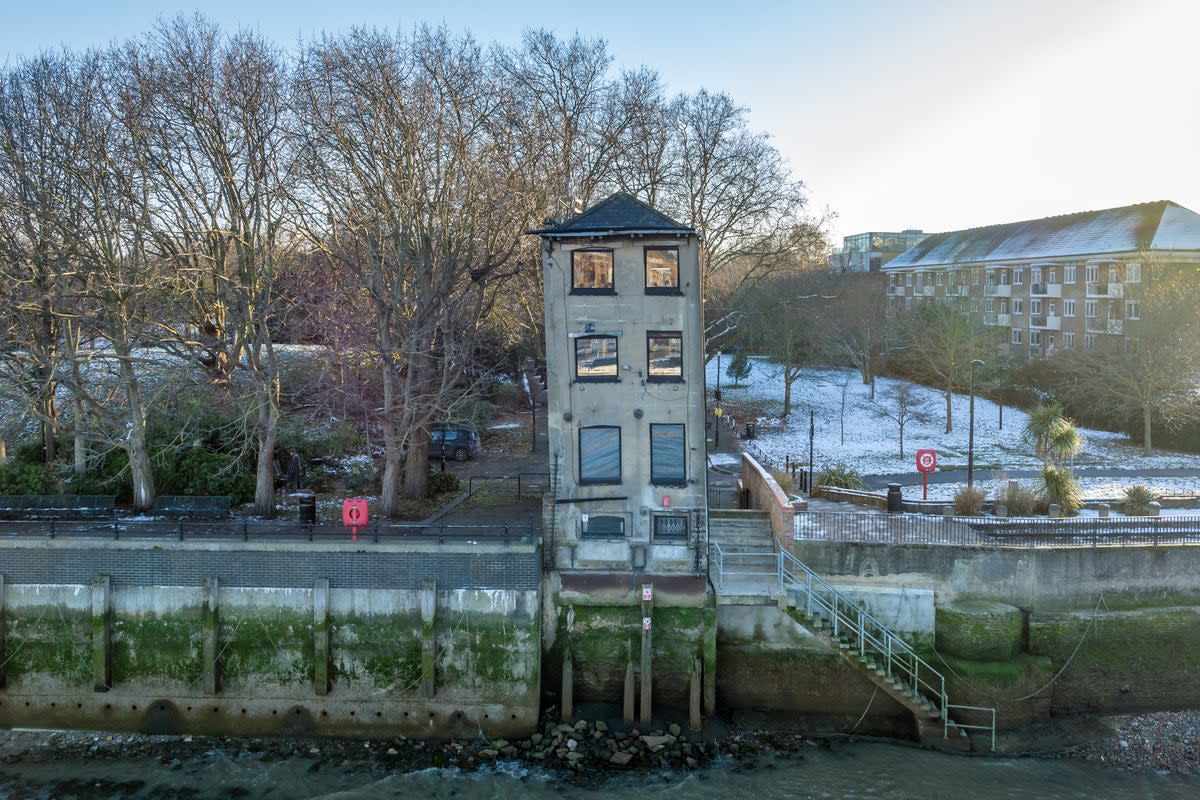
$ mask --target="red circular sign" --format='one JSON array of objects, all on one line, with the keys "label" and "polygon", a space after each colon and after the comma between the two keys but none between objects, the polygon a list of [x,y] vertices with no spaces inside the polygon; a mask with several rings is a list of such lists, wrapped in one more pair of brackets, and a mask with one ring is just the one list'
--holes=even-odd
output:
[{"label": "red circular sign", "polygon": [[921,449],[916,452],[916,464],[918,472],[927,473],[935,471],[937,466],[936,451],[931,449]]}]

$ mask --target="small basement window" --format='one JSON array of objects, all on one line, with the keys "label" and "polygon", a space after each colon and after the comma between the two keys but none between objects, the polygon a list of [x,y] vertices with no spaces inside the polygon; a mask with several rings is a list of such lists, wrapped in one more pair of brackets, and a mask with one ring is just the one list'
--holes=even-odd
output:
[{"label": "small basement window", "polygon": [[583,514],[581,518],[581,530],[582,536],[590,538],[623,538],[625,534],[625,520],[622,516],[614,515],[595,515]]}]

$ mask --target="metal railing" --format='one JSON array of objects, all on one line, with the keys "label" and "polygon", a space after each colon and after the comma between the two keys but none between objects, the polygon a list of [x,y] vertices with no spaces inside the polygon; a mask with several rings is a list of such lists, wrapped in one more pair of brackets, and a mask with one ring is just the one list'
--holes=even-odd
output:
[{"label": "metal railing", "polygon": [[[880,622],[850,598],[843,594],[790,553],[779,550],[779,586],[798,595],[800,606],[809,618],[820,618],[830,626],[833,638],[848,641],[861,658],[878,666],[889,681],[908,690],[916,701],[927,700],[943,723],[943,738],[948,738],[951,723],[944,676],[924,659],[903,639]],[[994,709],[977,709],[992,712],[992,746],[994,750]],[[988,729],[981,725],[960,725],[956,727]],[[965,710],[973,707],[955,706]]]},{"label": "metal railing", "polygon": [[486,491],[499,488],[502,493],[513,492],[515,499],[519,499],[525,494],[540,495],[550,490],[550,472],[524,472],[514,475],[476,475],[468,477],[468,497],[479,491]]},{"label": "metal railing", "polygon": [[770,595],[780,594],[782,585],[779,581],[780,572],[777,555],[772,552],[723,548],[718,542],[709,542],[710,568],[715,575],[718,588],[727,589],[737,580],[749,580],[753,583],[763,585],[771,583]]},{"label": "metal railing", "polygon": [[836,512],[799,512],[795,515],[794,530],[796,540],[822,540],[873,543],[1035,548],[1040,547],[1104,547],[1200,544],[1200,516],[1040,518],[951,517],[919,514],[895,514]]},{"label": "metal railing", "polygon": [[541,535],[533,524],[454,525],[388,524],[372,523],[353,532],[344,526],[256,520],[223,520],[217,521],[116,518],[105,522],[68,520],[24,521],[0,520],[0,538],[70,538],[74,539],[212,541],[219,542],[282,541],[335,542],[355,541],[361,543],[399,544],[408,543],[491,543],[496,544],[537,543]]}]

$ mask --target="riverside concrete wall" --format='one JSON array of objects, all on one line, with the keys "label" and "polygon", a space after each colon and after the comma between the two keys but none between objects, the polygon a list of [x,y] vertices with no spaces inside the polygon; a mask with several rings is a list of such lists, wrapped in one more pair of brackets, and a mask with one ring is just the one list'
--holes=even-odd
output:
[{"label": "riverside concrete wall", "polygon": [[[967,660],[929,649],[929,658],[947,677],[947,689],[954,703],[995,707],[1000,728],[1016,728],[1051,717],[1083,713],[1121,713],[1200,708],[1200,547],[1006,548],[798,541],[794,549],[801,560],[839,586],[922,588],[933,592],[938,607],[990,601],[1011,606],[1021,619],[1017,655],[1004,661]],[[968,642],[983,651],[1000,642]],[[941,639],[945,622],[939,614],[936,633]],[[988,636],[986,626],[980,626],[971,635]]]},{"label": "riverside concrete wall", "polygon": [[438,545],[423,551],[419,546],[323,544],[97,542],[58,540],[0,543],[0,725],[211,733],[301,733],[372,736],[514,735],[536,727],[540,700],[540,562],[535,546]]}]

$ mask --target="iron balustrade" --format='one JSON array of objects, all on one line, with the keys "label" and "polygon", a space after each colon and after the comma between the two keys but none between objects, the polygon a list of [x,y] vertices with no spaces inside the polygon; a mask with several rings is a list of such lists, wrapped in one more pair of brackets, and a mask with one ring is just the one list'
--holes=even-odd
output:
[{"label": "iron balustrade", "polygon": [[83,538],[117,540],[157,540],[237,542],[260,541],[356,542],[363,543],[398,544],[419,542],[446,543],[490,543],[495,544],[538,543],[541,531],[532,523],[479,525],[421,524],[389,524],[371,523],[354,532],[341,525],[323,525],[255,520],[141,520],[130,518],[117,518],[106,522],[67,520],[29,521],[0,521],[0,537],[43,538]]},{"label": "iron balustrade", "polygon": [[872,543],[1007,547],[1104,547],[1200,544],[1200,516],[1038,518],[1034,517],[1006,518],[837,512],[797,512],[794,521],[794,535],[797,540],[824,540]]}]

